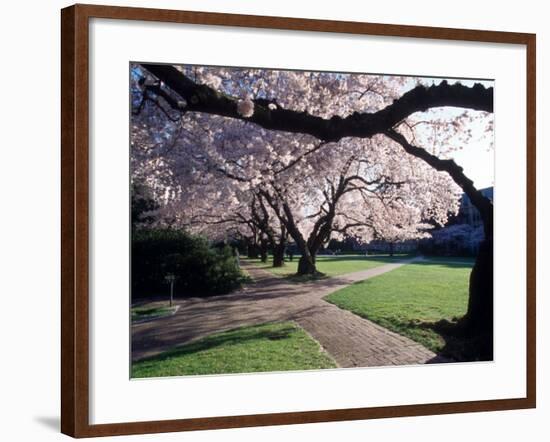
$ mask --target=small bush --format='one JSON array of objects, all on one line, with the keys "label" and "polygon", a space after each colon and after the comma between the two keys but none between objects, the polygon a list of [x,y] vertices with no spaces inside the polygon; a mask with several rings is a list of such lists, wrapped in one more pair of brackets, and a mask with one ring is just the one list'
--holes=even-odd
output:
[{"label": "small bush", "polygon": [[132,234],[132,297],[147,297],[166,296],[169,291],[168,283],[164,280],[167,274],[174,274],[176,278],[174,289],[176,295],[206,296],[227,293],[239,286],[243,277],[237,265],[231,250],[228,246],[213,248],[205,238],[190,235],[181,231],[170,229],[139,230]]}]

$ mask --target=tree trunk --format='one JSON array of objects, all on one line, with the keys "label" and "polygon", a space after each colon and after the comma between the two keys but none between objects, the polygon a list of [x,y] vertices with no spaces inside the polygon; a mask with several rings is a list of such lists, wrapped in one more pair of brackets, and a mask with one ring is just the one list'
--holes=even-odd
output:
[{"label": "tree trunk", "polygon": [[391,241],[389,245],[390,251],[390,257],[393,257],[394,255],[394,243],[392,242]]},{"label": "tree trunk", "polygon": [[470,277],[469,290],[470,294],[467,313],[466,316],[468,328],[474,332],[482,332],[492,330],[493,326],[493,238],[486,238],[480,245],[479,251],[473,268]]},{"label": "tree trunk", "polygon": [[317,273],[316,265],[315,264],[315,260],[308,251],[307,255],[303,253],[299,261],[298,265],[297,274],[300,275],[313,275]]},{"label": "tree trunk", "polygon": [[492,205],[488,207],[487,206],[479,205],[478,209],[482,217],[485,239],[481,242],[474,266],[470,275],[468,310],[462,321],[467,335],[479,337],[478,348],[478,358],[482,360],[493,360],[493,327],[494,323],[493,316],[494,297],[493,272],[493,214]]},{"label": "tree trunk", "polygon": [[479,337],[476,350],[477,356],[480,360],[493,360],[493,304],[493,238],[488,238],[481,243],[480,248],[474,266],[470,275],[469,288],[469,298],[467,314],[463,318],[462,323],[466,335]]},{"label": "tree trunk", "polygon": [[280,267],[284,266],[284,259],[286,244],[283,242],[274,246],[273,251],[273,267]]},{"label": "tree trunk", "polygon": [[260,253],[261,261],[262,263],[266,263],[268,259],[268,249],[267,242],[265,241],[261,241],[260,246]]},{"label": "tree trunk", "polygon": [[252,244],[251,243],[247,244],[247,254],[248,258],[252,259],[256,259],[259,257],[258,248],[256,244]]},{"label": "tree trunk", "polygon": [[485,238],[481,245],[475,263],[470,276],[468,310],[462,321],[463,330],[467,335],[480,337],[478,353],[481,360],[492,360],[493,356],[493,241],[493,205],[490,199],[484,196],[481,191],[476,189],[473,182],[463,173],[463,169],[452,160],[438,158],[424,149],[414,146],[407,141],[404,136],[390,129],[386,134],[392,139],[400,144],[409,153],[423,160],[437,170],[447,172],[466,194],[479,212],[482,218]]},{"label": "tree trunk", "polygon": [[304,244],[304,247],[299,247],[301,254],[300,261],[299,259],[297,274],[300,275],[313,275],[320,274],[316,268],[316,255],[319,250],[313,250],[306,244]]}]

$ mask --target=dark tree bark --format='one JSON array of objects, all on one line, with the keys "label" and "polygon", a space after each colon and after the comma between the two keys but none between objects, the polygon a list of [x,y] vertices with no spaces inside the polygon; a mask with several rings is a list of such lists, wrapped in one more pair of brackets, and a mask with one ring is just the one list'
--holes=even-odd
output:
[{"label": "dark tree bark", "polygon": [[205,85],[198,84],[170,65],[144,64],[140,65],[160,80],[187,102],[183,110],[178,100],[166,99],[167,103],[176,110],[209,113],[248,121],[270,130],[277,130],[294,133],[306,133],[324,141],[337,141],[345,137],[369,138],[376,134],[385,132],[415,112],[425,111],[433,107],[450,106],[493,112],[493,88],[486,88],[479,83],[470,88],[460,84],[449,85],[446,81],[430,87],[419,86],[409,91],[382,110],[372,113],[356,113],[344,118],[337,116],[327,119],[301,112],[280,108],[270,109],[269,104],[277,104],[263,99],[254,99],[254,114],[250,117],[243,117],[237,110],[238,100],[223,94]]},{"label": "dark tree bark", "polygon": [[280,267],[284,266],[284,258],[285,254],[286,244],[285,242],[277,244],[273,247],[273,267]]},{"label": "dark tree bark", "polygon": [[258,248],[255,244],[249,244],[247,248],[247,257],[252,259],[256,259],[259,257],[259,253]]},{"label": "dark tree bark", "polygon": [[281,267],[285,265],[284,259],[286,250],[287,242],[287,234],[285,226],[281,224],[281,232],[277,241],[275,237],[273,237],[272,247],[273,251],[273,267]]},{"label": "dark tree bark", "polygon": [[467,313],[465,317],[465,324],[469,332],[473,334],[477,334],[485,332],[490,332],[493,328],[493,243],[492,239],[487,239],[482,242],[473,268],[470,277],[469,289],[470,293]]},{"label": "dark tree bark", "polygon": [[334,216],[322,217],[316,223],[307,241],[299,230],[295,222],[290,208],[287,204],[283,204],[284,211],[286,216],[281,219],[301,254],[297,269],[297,275],[314,275],[319,274],[316,268],[316,255],[320,247],[331,232],[331,224]]},{"label": "dark tree bark", "polygon": [[467,312],[462,323],[468,334],[486,334],[488,341],[485,346],[488,353],[492,353],[493,304],[493,205],[491,201],[475,188],[472,180],[465,176],[463,169],[452,160],[442,160],[423,149],[412,145],[406,140],[404,136],[392,130],[387,132],[388,136],[401,145],[405,151],[422,159],[437,170],[447,172],[462,189],[479,212],[483,223],[485,239],[481,244],[475,263],[470,276],[469,287],[469,299]]},{"label": "dark tree bark", "polygon": [[297,273],[299,275],[314,275],[318,273],[315,264],[315,256],[311,253],[307,242],[298,228],[296,224],[290,207],[285,203],[282,204],[282,208],[284,215],[280,213],[278,205],[275,201],[268,196],[267,202],[274,208],[276,213],[278,213],[288,232],[294,241],[301,255],[298,266]]},{"label": "dark tree bark", "polygon": [[315,257],[307,251],[305,254],[303,253],[299,260],[297,271],[297,275],[314,275],[319,273],[316,268]]},{"label": "dark tree bark", "polygon": [[493,277],[493,206],[489,199],[483,196],[478,190],[476,195],[483,197],[488,204],[480,204],[480,201],[476,204],[470,196],[471,201],[480,213],[483,223],[485,237],[481,244],[470,276],[469,291],[469,300],[467,313],[464,318],[464,322],[469,333],[473,334],[486,333],[489,341],[486,346],[492,359],[492,342],[494,294]]},{"label": "dark tree bark", "polygon": [[247,257],[251,259],[257,259],[259,256],[259,248],[255,239],[256,238],[248,238],[246,242],[247,250]]},{"label": "dark tree bark", "polygon": [[[336,215],[336,207],[339,200],[345,192],[347,187],[356,177],[346,177],[347,171],[351,164],[349,161],[348,166],[343,170],[338,182],[335,186],[331,188],[331,192],[325,195],[327,207],[326,213],[317,219],[307,240],[303,236],[294,220],[294,217],[288,204],[283,201],[281,202],[274,198],[265,190],[260,192],[260,197],[268,203],[277,215],[280,221],[288,233],[294,241],[301,255],[297,270],[297,275],[314,275],[319,274],[316,268],[316,256],[321,246],[327,242],[333,229],[333,222]],[[284,260],[284,248],[281,252],[281,260]]]},{"label": "dark tree bark", "polygon": [[[253,223],[262,234],[263,247],[270,247],[273,253],[273,267],[282,267],[284,264],[284,255],[286,247],[287,233],[285,226],[279,218],[280,226],[280,232],[278,233],[273,230],[273,220],[268,211],[264,202],[264,197],[260,194],[256,194],[251,206],[252,220]],[[261,261],[267,262],[267,250],[265,256],[266,261]]]},{"label": "dark tree bark", "polygon": [[267,240],[266,240],[262,238],[260,241],[260,258],[262,263],[266,263],[268,259],[268,247]]},{"label": "dark tree bark", "polygon": [[289,230],[290,235],[292,236],[301,255],[298,265],[297,271],[297,275],[314,275],[318,273],[316,268],[315,257],[315,253],[312,253],[308,246],[307,242],[299,231],[296,226],[292,226]]}]

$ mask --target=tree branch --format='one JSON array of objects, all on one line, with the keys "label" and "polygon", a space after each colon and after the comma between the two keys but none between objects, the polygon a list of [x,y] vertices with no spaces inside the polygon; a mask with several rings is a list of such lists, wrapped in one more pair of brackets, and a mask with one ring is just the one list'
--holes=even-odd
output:
[{"label": "tree branch", "polygon": [[369,138],[376,134],[385,132],[415,112],[425,111],[434,107],[450,106],[493,112],[493,88],[486,88],[479,83],[470,88],[460,84],[449,85],[446,81],[429,87],[418,86],[409,91],[382,110],[372,113],[354,113],[344,118],[337,116],[327,119],[302,112],[284,109],[279,106],[272,109],[269,105],[276,103],[263,99],[254,100],[254,114],[249,117],[242,116],[237,110],[238,100],[215,90],[206,85],[196,83],[172,66],[145,63],[140,65],[167,85],[185,101],[187,111],[209,113],[252,122],[266,129],[308,134],[326,142],[337,141],[345,137]]},{"label": "tree branch", "polygon": [[472,203],[479,211],[484,222],[485,233],[487,237],[492,236],[493,218],[493,205],[491,201],[475,188],[473,181],[465,175],[462,168],[451,159],[441,159],[422,148],[410,144],[404,136],[393,129],[390,129],[384,133],[391,139],[403,147],[406,152],[416,157],[421,159],[434,168],[439,171],[444,171],[449,174],[456,184],[458,184],[470,199]]}]

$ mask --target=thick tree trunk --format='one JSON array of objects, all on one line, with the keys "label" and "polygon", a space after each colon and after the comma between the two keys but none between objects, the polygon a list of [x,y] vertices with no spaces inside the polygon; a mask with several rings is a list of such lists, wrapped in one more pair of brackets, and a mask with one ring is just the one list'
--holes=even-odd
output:
[{"label": "thick tree trunk", "polygon": [[[286,203],[283,203],[282,208],[287,218],[287,219],[283,221],[288,233],[295,242],[298,249],[301,254],[300,260],[298,264],[297,275],[313,275],[317,273],[315,262],[315,254],[312,254],[307,241],[305,241],[294,220],[292,212]],[[277,211],[278,207],[273,205],[273,208]]]},{"label": "thick tree trunk", "polygon": [[392,242],[391,241],[389,245],[390,253],[390,257],[393,257],[394,255],[394,243]]},{"label": "thick tree trunk", "polygon": [[283,242],[274,246],[273,251],[273,267],[280,267],[284,266],[284,259],[286,244]]},{"label": "thick tree trunk", "polygon": [[477,206],[483,221],[485,239],[481,242],[474,266],[470,275],[468,310],[462,321],[461,320],[466,335],[477,337],[476,352],[479,360],[493,360],[493,327],[494,323],[493,316],[494,297],[493,270],[493,214],[492,205],[487,206],[481,205]]},{"label": "thick tree trunk", "polygon": [[420,148],[409,143],[404,136],[391,129],[386,134],[392,139],[400,144],[409,153],[423,160],[437,170],[446,171],[451,177],[463,190],[480,213],[483,223],[485,238],[481,245],[470,277],[468,310],[461,322],[466,334],[481,337],[479,356],[483,359],[492,359],[493,321],[493,205],[490,199],[484,196],[480,191],[475,188],[473,181],[463,174],[463,169],[452,160],[439,158]]},{"label": "thick tree trunk", "polygon": [[467,313],[460,322],[462,331],[466,336],[475,337],[476,340],[475,349],[476,358],[480,360],[493,360],[493,327],[494,323],[493,316],[494,295],[493,290],[493,240],[490,236],[482,242],[473,268],[470,275],[469,288],[469,300]]},{"label": "thick tree trunk", "polygon": [[247,254],[248,258],[253,259],[257,259],[259,256],[259,251],[257,246],[258,245],[249,243],[247,246]]},{"label": "thick tree trunk", "polygon": [[300,247],[299,248],[301,255],[298,265],[297,275],[313,275],[320,274],[316,268],[316,255],[318,250],[314,249],[313,250],[308,246],[306,244],[304,248]]},{"label": "thick tree trunk", "polygon": [[262,263],[266,263],[268,259],[268,249],[267,242],[263,241],[262,241],[260,245],[260,255],[261,261]]},{"label": "thick tree trunk", "polygon": [[317,273],[316,265],[315,264],[315,260],[308,252],[307,255],[303,254],[300,258],[298,265],[297,274],[300,275],[313,275]]},{"label": "thick tree trunk", "polygon": [[492,238],[488,238],[482,242],[473,268],[470,276],[469,289],[470,294],[468,308],[466,316],[467,325],[470,331],[475,333],[491,331],[493,327],[493,242]]}]

